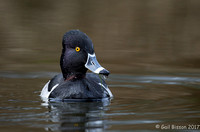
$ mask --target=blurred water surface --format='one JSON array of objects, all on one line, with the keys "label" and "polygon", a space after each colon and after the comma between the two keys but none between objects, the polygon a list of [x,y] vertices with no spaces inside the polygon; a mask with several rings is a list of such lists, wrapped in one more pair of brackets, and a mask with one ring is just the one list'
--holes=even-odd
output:
[{"label": "blurred water surface", "polygon": [[[116,0],[105,1],[89,0],[84,1],[78,0],[55,1],[51,0],[34,1],[28,0],[2,0],[0,6],[0,14],[1,18],[0,25],[0,131],[71,131],[75,130],[80,131],[125,131],[140,130],[159,131],[162,129],[173,130],[167,126],[177,125],[181,126],[200,125],[200,48],[200,0],[153,0],[149,1],[133,0],[118,1]],[[102,102],[59,102],[46,104],[40,100],[39,94],[41,89],[48,80],[60,71],[59,62],[61,51],[62,34],[71,29],[79,29],[88,34],[93,41],[96,55],[100,64],[112,73],[106,81],[114,95],[114,99],[110,102],[106,101]],[[193,127],[191,131],[198,130],[197,127]]]}]

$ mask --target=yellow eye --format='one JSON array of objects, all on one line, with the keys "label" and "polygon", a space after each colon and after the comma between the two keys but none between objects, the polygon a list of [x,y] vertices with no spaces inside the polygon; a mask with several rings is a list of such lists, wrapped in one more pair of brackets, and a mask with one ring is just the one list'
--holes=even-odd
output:
[{"label": "yellow eye", "polygon": [[80,47],[76,47],[75,49],[78,53],[80,51]]}]

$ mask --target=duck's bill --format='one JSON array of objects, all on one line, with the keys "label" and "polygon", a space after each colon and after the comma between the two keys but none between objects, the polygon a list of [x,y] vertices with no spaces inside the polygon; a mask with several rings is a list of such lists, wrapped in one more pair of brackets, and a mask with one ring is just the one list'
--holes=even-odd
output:
[{"label": "duck's bill", "polygon": [[97,74],[102,74],[108,76],[109,75],[109,71],[102,67],[98,62],[96,58],[95,52],[94,54],[89,54],[88,52],[88,56],[87,61],[85,65],[86,68],[93,72]]}]

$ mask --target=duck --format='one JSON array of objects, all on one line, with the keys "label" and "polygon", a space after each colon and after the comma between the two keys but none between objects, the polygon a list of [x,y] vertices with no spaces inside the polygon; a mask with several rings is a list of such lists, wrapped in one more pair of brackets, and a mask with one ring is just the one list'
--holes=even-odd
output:
[{"label": "duck", "polygon": [[[102,77],[107,77],[110,73],[108,70],[101,66],[97,60],[94,50],[93,44],[91,39],[83,32],[79,30],[70,30],[64,34],[62,41],[62,51],[60,59],[60,63],[61,73],[56,75],[50,80],[46,83],[42,90],[40,94],[42,100],[55,101],[77,100],[80,101],[97,101],[105,99],[112,99],[113,95],[105,81]],[[87,72],[89,70],[92,72]]]}]

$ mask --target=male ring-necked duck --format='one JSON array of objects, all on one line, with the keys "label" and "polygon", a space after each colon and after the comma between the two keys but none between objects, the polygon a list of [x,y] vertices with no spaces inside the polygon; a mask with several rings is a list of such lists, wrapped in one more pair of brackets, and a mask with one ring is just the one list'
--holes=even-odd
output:
[{"label": "male ring-necked duck", "polygon": [[[49,81],[46,84],[42,90],[40,95],[43,100],[49,99],[58,100],[72,99],[87,100],[110,98],[114,97],[111,92],[107,86],[105,82],[98,74],[101,74],[107,76],[109,75],[109,71],[102,67],[98,62],[95,55],[92,41],[86,34],[78,30],[70,30],[64,34],[62,42],[62,47],[63,47],[61,56],[60,60],[60,64],[62,73],[55,76]],[[88,69],[95,73],[86,73]]]}]

